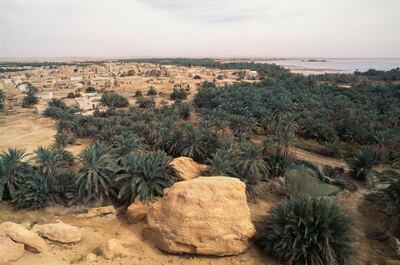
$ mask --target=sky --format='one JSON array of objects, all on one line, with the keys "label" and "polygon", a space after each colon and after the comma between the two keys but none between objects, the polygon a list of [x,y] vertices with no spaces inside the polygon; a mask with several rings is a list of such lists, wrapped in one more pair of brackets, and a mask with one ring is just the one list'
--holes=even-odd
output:
[{"label": "sky", "polygon": [[0,0],[0,57],[60,57],[64,56],[83,57],[271,57],[320,57],[343,58],[400,58],[400,0]]}]

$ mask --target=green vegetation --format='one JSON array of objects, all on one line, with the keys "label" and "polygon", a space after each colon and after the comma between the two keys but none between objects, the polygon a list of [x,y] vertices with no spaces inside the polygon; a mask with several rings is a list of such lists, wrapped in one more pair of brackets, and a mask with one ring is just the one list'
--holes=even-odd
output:
[{"label": "green vegetation", "polygon": [[37,89],[37,88],[28,83],[28,90],[26,95],[23,99],[22,103],[22,107],[26,108],[36,104],[39,102],[39,98],[37,97],[36,96],[38,90]]},{"label": "green vegetation", "polygon": [[5,95],[4,91],[0,89],[0,111],[2,111],[4,109]]},{"label": "green vegetation", "polygon": [[143,94],[141,90],[136,90],[138,91],[135,91],[134,97],[143,97]]},{"label": "green vegetation", "polygon": [[129,106],[129,102],[127,98],[123,96],[116,93],[110,92],[106,92],[108,93],[103,93],[101,100],[101,103],[106,106],[110,108],[122,108],[127,107]]},{"label": "green vegetation", "polygon": [[182,88],[180,89],[179,90],[174,88],[173,92],[171,93],[170,98],[172,100],[183,100],[187,99],[188,94],[189,93]]},{"label": "green vegetation", "polygon": [[375,147],[371,146],[367,146],[367,147],[357,151],[355,155],[347,160],[348,164],[350,165],[351,171],[350,173],[352,177],[358,180],[366,180],[373,166],[379,162],[378,151]]},{"label": "green vegetation", "polygon": [[88,93],[95,93],[96,91],[96,89],[92,86],[90,86],[86,88],[85,92]]},{"label": "green vegetation", "polygon": [[156,96],[157,95],[157,91],[154,87],[150,87],[147,93],[147,96]]},{"label": "green vegetation", "polygon": [[353,253],[351,244],[350,231],[350,220],[338,204],[325,199],[302,198],[294,200],[286,200],[272,207],[265,220],[262,228],[257,237],[257,242],[265,252],[289,264],[300,264],[319,265],[336,264],[340,265],[351,264],[351,257]]},{"label": "green vegetation", "polygon": [[156,105],[156,103],[154,99],[152,98],[144,99],[146,98],[140,98],[136,100],[138,104],[139,108],[154,108]]}]

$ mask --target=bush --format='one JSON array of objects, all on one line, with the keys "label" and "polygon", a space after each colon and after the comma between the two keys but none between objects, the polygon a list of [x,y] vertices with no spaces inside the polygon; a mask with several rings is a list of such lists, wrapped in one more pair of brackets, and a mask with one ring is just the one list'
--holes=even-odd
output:
[{"label": "bush", "polygon": [[156,104],[154,99],[139,99],[137,100],[139,108],[155,108]]},{"label": "bush", "polygon": [[24,182],[19,185],[14,197],[13,200],[14,205],[19,209],[23,209],[27,208],[32,209],[37,209],[45,207],[49,202],[49,187],[48,178],[36,171],[34,171],[28,175],[24,178]]},{"label": "bush", "polygon": [[142,91],[138,90],[137,90],[134,95],[134,97],[143,97],[143,95]]},{"label": "bush", "polygon": [[188,94],[189,93],[185,91],[185,90],[181,88],[182,89],[176,90],[178,89],[174,89],[170,96],[170,99],[173,100],[183,100],[187,99]]},{"label": "bush", "polygon": [[94,87],[90,86],[86,88],[85,92],[88,93],[95,93],[96,91],[96,89]]},{"label": "bush", "polygon": [[106,106],[110,108],[122,108],[127,107],[129,106],[129,102],[127,98],[123,96],[116,93],[110,92],[106,92],[108,93],[103,93],[101,100],[101,103]]},{"label": "bush", "polygon": [[74,92],[70,92],[67,94],[67,98],[75,98],[75,93]]},{"label": "bush", "polygon": [[36,94],[29,93],[23,98],[22,107],[26,108],[33,105],[37,104],[39,102],[39,98],[34,95]]},{"label": "bush", "polygon": [[356,152],[356,153],[353,157],[346,160],[350,167],[350,173],[352,177],[358,180],[362,180],[362,181],[366,180],[372,168],[378,161],[378,151],[375,147],[371,146],[367,146],[360,150]]},{"label": "bush", "polygon": [[385,225],[385,230],[396,235],[398,237],[400,234],[400,180],[398,180],[389,185],[390,186],[382,190],[384,206],[387,214],[387,222]]},{"label": "bush", "polygon": [[3,90],[1,88],[0,90],[0,111],[4,109],[5,94]]},{"label": "bush", "polygon": [[58,175],[57,175],[50,180],[50,186],[49,191],[50,197],[52,201],[60,204],[68,206],[72,204],[78,200],[78,190],[77,186],[75,182],[75,176],[70,172],[64,172]]},{"label": "bush", "polygon": [[262,228],[257,235],[257,243],[265,252],[289,264],[327,265],[332,264],[342,265],[351,264],[351,257],[353,253],[350,235],[350,227],[351,221],[338,204],[325,199],[307,198],[302,198],[295,200],[287,200],[273,206],[265,220]]},{"label": "bush", "polygon": [[157,95],[157,91],[154,87],[150,87],[147,93],[148,96],[156,96]]},{"label": "bush", "polygon": [[170,159],[163,151],[158,151],[140,154],[136,153],[129,156],[126,161],[124,167],[124,173],[115,179],[120,186],[118,197],[122,202],[129,204],[136,200],[145,201],[153,201],[156,196],[162,196],[164,189],[171,186],[175,182],[175,178],[172,175],[168,166]]},{"label": "bush", "polygon": [[194,74],[193,79],[197,80],[201,79],[201,76],[199,75],[195,75]]}]

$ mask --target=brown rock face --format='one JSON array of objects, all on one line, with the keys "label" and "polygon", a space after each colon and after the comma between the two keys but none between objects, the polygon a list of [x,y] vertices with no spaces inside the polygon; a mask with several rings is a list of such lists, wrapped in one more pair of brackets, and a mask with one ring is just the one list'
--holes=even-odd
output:
[{"label": "brown rock face", "polygon": [[172,160],[169,165],[170,165],[177,175],[180,181],[181,180],[190,180],[197,177],[201,175],[201,170],[199,166],[196,162],[194,162],[192,158],[188,157],[179,157]]},{"label": "brown rock face", "polygon": [[245,191],[245,184],[238,179],[226,177],[200,177],[189,181],[177,182],[169,189],[164,189],[164,197],[154,204],[147,217],[148,223],[143,232],[144,237],[150,240],[159,248],[165,251],[175,253],[185,253],[224,256],[242,253],[248,248],[248,239],[256,233],[250,218],[250,212],[247,202]]},{"label": "brown rock face", "polygon": [[8,236],[4,231],[0,230],[0,264],[9,264],[9,263],[17,260],[23,256],[25,251],[24,249],[24,245],[15,242],[11,239]]},{"label": "brown rock face", "polygon": [[2,230],[13,240],[18,243],[24,244],[26,249],[33,252],[42,252],[46,250],[47,246],[45,242],[40,236],[33,232],[28,230],[24,227],[21,225],[11,222],[5,222],[0,225],[0,230]]},{"label": "brown rock face", "polygon": [[40,225],[35,225],[32,229],[32,230],[37,232],[42,236],[52,241],[54,241],[62,243],[75,243],[80,241],[81,239],[81,233],[79,228],[74,226],[69,225],[62,222],[57,223],[48,224]]},{"label": "brown rock face", "polygon": [[126,215],[129,222],[133,224],[143,221],[146,219],[149,208],[149,206],[141,202],[134,202],[127,208]]}]

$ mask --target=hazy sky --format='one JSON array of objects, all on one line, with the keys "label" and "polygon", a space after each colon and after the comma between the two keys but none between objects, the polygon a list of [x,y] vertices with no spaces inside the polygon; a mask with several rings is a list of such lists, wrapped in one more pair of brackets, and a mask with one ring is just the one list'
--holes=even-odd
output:
[{"label": "hazy sky", "polygon": [[271,57],[400,57],[400,0],[0,0],[0,57],[99,56],[122,56],[127,57],[138,56],[205,57],[248,56]]}]

